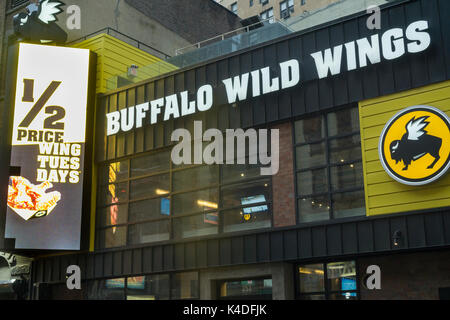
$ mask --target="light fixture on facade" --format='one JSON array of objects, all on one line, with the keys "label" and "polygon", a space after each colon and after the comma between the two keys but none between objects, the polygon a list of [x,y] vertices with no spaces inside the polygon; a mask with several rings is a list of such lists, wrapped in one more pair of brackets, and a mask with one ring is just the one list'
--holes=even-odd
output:
[{"label": "light fixture on facade", "polygon": [[402,239],[403,236],[401,231],[400,230],[396,230],[393,235],[393,239],[392,237],[394,247],[396,247],[400,246]]},{"label": "light fixture on facade", "polygon": [[218,204],[216,203],[211,202],[202,200],[198,200],[197,203],[200,206],[208,207],[209,208],[216,209],[218,208]]},{"label": "light fixture on facade", "polygon": [[160,189],[156,189],[155,191],[157,195],[165,195],[169,194],[169,191]]}]

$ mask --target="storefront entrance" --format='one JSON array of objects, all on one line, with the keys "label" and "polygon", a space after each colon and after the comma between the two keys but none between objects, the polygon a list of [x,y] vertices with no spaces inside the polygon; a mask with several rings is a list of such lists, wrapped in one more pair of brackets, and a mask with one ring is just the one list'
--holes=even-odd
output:
[{"label": "storefront entrance", "polygon": [[217,285],[218,289],[218,299],[221,300],[272,300],[272,278],[258,278],[260,279],[232,280],[226,280],[218,281]]}]

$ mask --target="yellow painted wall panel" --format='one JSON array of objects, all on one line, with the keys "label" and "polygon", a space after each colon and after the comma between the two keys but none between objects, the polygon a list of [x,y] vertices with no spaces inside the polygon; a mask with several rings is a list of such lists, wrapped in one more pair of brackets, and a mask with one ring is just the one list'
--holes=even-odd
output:
[{"label": "yellow painted wall panel", "polygon": [[378,145],[381,132],[388,121],[398,112],[408,107],[418,105],[427,105],[440,109],[450,116],[450,81],[445,82],[387,96],[363,101],[359,104],[363,162],[364,179],[366,203],[366,211],[369,216],[412,211],[450,206],[450,173],[430,184],[422,186],[410,186],[402,184],[392,179],[384,170],[378,157]]}]

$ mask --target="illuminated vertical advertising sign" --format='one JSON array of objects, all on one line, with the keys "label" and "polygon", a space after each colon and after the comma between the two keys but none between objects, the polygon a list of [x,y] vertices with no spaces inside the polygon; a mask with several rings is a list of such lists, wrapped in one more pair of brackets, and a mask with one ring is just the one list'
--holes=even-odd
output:
[{"label": "illuminated vertical advertising sign", "polygon": [[20,168],[20,176],[11,176],[9,182],[5,237],[15,239],[15,249],[80,250],[84,166],[85,152],[90,54],[90,50],[28,44],[20,44],[19,52],[11,152],[11,166]]}]

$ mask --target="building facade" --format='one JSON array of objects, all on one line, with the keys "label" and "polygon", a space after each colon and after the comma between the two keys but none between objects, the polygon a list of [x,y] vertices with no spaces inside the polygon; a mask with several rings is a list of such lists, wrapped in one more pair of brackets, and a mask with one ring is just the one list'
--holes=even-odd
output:
[{"label": "building facade", "polygon": [[240,17],[244,19],[254,16],[259,16],[263,19],[275,18],[278,19],[288,19],[291,17],[305,15],[328,6],[335,3],[340,2],[340,0],[321,0],[317,1],[309,0],[282,0],[284,1],[276,0],[218,0],[216,1]]},{"label": "building facade", "polygon": [[[42,255],[35,251],[31,273],[31,299],[312,299],[448,299],[450,284],[450,221],[449,174],[427,185],[404,185],[392,178],[380,162],[378,146],[387,125],[397,113],[413,106],[429,106],[450,115],[450,27],[449,22],[450,2],[443,0],[410,0],[384,5],[381,12],[381,30],[368,30],[366,11],[311,30],[290,34],[271,41],[98,95],[97,101],[94,166],[98,171],[90,226],[83,231],[90,234],[91,248],[74,253]],[[176,145],[170,138],[175,129],[186,129],[194,136],[198,122],[202,123],[202,130],[253,129],[279,130],[279,170],[272,176],[261,176],[261,164],[174,164],[171,155]],[[108,120],[144,107],[154,108],[141,125],[130,125],[130,119],[112,125]],[[81,290],[68,290],[66,284],[67,266],[80,266],[82,278]],[[206,110],[177,117],[174,105],[177,99],[196,103]],[[367,280],[373,265],[381,270],[381,289],[370,288]],[[423,152],[410,166],[433,161],[430,152]],[[248,84],[248,88],[234,91],[229,87],[234,78]],[[208,105],[202,92],[212,91],[212,104]],[[443,152],[436,165],[441,167],[446,160]],[[442,143],[442,152],[448,149],[448,141]],[[118,125],[128,129],[113,130]],[[248,161],[252,153],[243,156]]]}]

